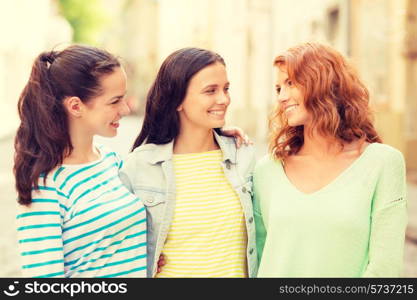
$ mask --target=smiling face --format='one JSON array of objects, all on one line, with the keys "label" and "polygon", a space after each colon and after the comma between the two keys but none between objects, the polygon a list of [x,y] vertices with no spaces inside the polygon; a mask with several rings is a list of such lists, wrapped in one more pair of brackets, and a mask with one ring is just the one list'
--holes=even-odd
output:
[{"label": "smiling face", "polygon": [[282,66],[277,68],[277,73],[276,90],[278,97],[279,107],[281,111],[287,120],[289,126],[295,127],[293,126],[307,125],[310,121],[311,117],[306,108],[304,104],[304,94],[301,88],[296,85],[288,78],[288,74],[286,69]]},{"label": "smiling face", "polygon": [[113,137],[117,135],[117,129],[119,125],[119,120],[124,116],[130,113],[130,110],[125,99],[126,89],[126,75],[123,68],[118,67],[111,73],[100,78],[100,86],[102,91],[100,95],[83,104],[83,109],[81,118],[83,130],[85,127],[85,132],[94,135],[98,135],[106,137]]},{"label": "smiling face", "polygon": [[225,67],[223,64],[217,62],[202,69],[193,76],[190,80],[184,100],[177,109],[179,113],[181,129],[203,128],[206,129],[218,128],[223,126],[225,122],[225,116],[227,108],[230,103],[230,97],[228,92],[229,88],[229,84]]}]

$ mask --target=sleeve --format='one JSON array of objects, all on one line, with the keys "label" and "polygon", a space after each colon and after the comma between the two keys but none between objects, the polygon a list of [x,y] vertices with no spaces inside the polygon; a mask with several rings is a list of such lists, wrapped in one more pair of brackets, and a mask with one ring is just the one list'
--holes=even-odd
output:
[{"label": "sleeve", "polygon": [[407,223],[406,187],[405,170],[405,164],[403,156],[400,152],[395,150],[385,161],[374,193],[371,220],[371,231],[369,245],[369,263],[362,277],[397,277],[401,276],[403,261],[403,255],[405,236],[405,232]]},{"label": "sleeve", "polygon": [[62,231],[62,221],[59,197],[55,188],[47,186],[40,186],[38,190],[32,192],[32,203],[28,206],[18,204],[18,213],[16,219],[17,228],[18,246],[21,259],[23,274],[26,277],[64,277],[64,263]]},{"label": "sleeve", "polygon": [[260,264],[266,237],[266,229],[264,225],[263,217],[261,209],[259,183],[259,173],[255,167],[253,179],[254,201],[253,203],[256,232],[256,240],[258,259],[258,263]]},{"label": "sleeve", "polygon": [[119,168],[119,171],[122,167],[123,169],[123,160],[120,156],[120,155],[116,153],[117,164]]},{"label": "sleeve", "polygon": [[134,180],[136,165],[133,153],[131,153],[127,158],[123,164],[119,172],[119,176],[122,182],[128,189],[131,193],[134,193],[132,182],[133,184]]}]

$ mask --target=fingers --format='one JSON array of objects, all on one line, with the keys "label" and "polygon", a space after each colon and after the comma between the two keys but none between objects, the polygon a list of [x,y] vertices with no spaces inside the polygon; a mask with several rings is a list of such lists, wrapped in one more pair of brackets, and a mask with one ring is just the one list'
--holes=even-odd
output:
[{"label": "fingers", "polygon": [[250,139],[248,135],[244,134],[240,135],[235,137],[236,147],[239,148],[240,148],[242,144],[245,144],[246,146],[251,145],[253,145],[253,143]]},{"label": "fingers", "polygon": [[242,139],[239,137],[235,137],[235,141],[237,149],[238,148],[240,148],[242,143]]},{"label": "fingers", "polygon": [[245,134],[243,138],[243,140],[246,145],[248,145],[250,141],[248,135]]},{"label": "fingers", "polygon": [[234,137],[237,149],[238,148],[239,148],[243,145],[241,144],[250,145],[254,143],[249,139],[249,138],[247,134],[239,127],[233,126],[229,126],[221,129],[224,136]]},{"label": "fingers", "polygon": [[248,145],[253,145],[254,144],[253,141],[250,140],[249,136],[245,134],[244,141],[245,144]]},{"label": "fingers", "polygon": [[165,257],[162,253],[161,253],[159,257],[159,259],[157,263],[157,273],[160,273],[162,271],[162,267],[166,264]]},{"label": "fingers", "polygon": [[238,148],[242,147],[241,146],[244,142],[244,138],[245,134],[243,130],[241,128],[237,127],[235,127],[234,130],[234,135],[236,143],[236,147]]},{"label": "fingers", "polygon": [[166,263],[164,259],[160,259],[158,262],[158,267],[161,267],[165,265]]},{"label": "fingers", "polygon": [[161,253],[159,257],[158,264],[157,262],[158,267],[161,267],[165,265],[166,264],[165,257],[162,253]]}]

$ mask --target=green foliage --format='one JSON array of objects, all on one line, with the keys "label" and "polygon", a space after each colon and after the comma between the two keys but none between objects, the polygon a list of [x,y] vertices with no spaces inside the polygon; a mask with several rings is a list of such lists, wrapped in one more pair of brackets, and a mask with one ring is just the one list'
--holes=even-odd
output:
[{"label": "green foliage", "polygon": [[100,42],[100,37],[103,32],[105,26],[109,21],[109,17],[106,13],[101,0],[59,0],[58,2],[61,14],[68,20],[74,30],[73,41],[77,43],[83,43],[93,45],[98,45]]}]

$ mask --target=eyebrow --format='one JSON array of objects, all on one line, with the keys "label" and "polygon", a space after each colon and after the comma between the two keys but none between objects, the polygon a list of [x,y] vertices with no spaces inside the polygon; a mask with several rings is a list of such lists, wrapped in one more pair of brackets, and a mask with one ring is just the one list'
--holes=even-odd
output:
[{"label": "eyebrow", "polygon": [[[286,83],[291,80],[287,77],[284,81],[284,83]],[[280,85],[278,84],[274,85],[277,87],[280,87]]]},{"label": "eyebrow", "polygon": [[[203,90],[209,88],[211,88],[219,86],[218,84],[212,84],[205,86],[203,89]],[[230,82],[228,82],[224,85],[226,86],[230,85]]]},{"label": "eyebrow", "polygon": [[126,94],[125,92],[123,95],[115,96],[110,99],[110,101],[113,100],[119,99],[123,98]]}]

